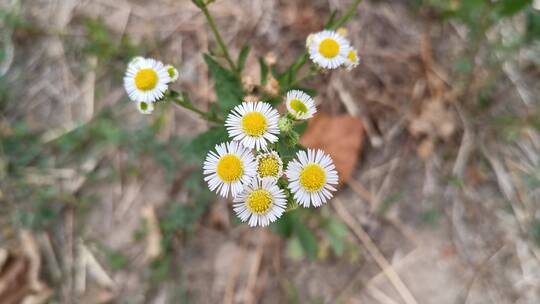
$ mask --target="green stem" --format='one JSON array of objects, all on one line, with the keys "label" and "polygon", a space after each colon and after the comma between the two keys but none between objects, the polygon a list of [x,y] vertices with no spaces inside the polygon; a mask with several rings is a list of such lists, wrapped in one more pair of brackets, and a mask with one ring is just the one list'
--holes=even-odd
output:
[{"label": "green stem", "polygon": [[316,69],[310,68],[309,72],[302,76],[298,78],[292,83],[291,87],[294,86],[299,83],[303,81],[311,78],[315,76],[317,71]]},{"label": "green stem", "polygon": [[172,97],[169,99],[174,102],[177,105],[181,107],[189,110],[195,113],[196,113],[202,118],[210,122],[213,122],[218,124],[222,124],[225,122],[224,121],[218,118],[213,116],[208,112],[201,110],[196,107],[190,102],[186,101],[186,100],[179,97],[176,98]]},{"label": "green stem", "polygon": [[364,0],[355,0],[349,7],[344,15],[333,24],[330,28],[335,30],[341,26],[351,18],[356,12],[358,5]]},{"label": "green stem", "polygon": [[[347,9],[344,15],[341,17],[334,23],[328,29],[337,29],[349,20],[356,12],[357,8],[363,0],[355,0]],[[301,69],[306,62],[309,57],[307,50],[305,50],[301,56],[292,64],[290,68],[294,74]],[[296,84],[305,79],[303,77],[293,82]]]},{"label": "green stem", "polygon": [[230,54],[218,30],[215,22],[206,5],[201,5],[200,7],[207,20],[210,27],[215,37],[217,42],[223,53],[225,57],[225,58],[233,72],[238,75],[239,73],[237,68],[234,62],[231,58]]}]

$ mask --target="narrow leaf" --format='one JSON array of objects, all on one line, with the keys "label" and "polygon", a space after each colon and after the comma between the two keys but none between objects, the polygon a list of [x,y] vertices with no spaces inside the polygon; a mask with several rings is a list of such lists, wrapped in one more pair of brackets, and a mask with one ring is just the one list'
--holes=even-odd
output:
[{"label": "narrow leaf", "polygon": [[499,13],[500,16],[505,17],[511,16],[517,13],[523,9],[528,5],[532,3],[532,0],[505,0],[500,2]]},{"label": "narrow leaf", "polygon": [[211,128],[205,132],[200,134],[196,137],[188,144],[182,149],[182,155],[188,159],[193,159],[201,161],[206,155],[210,150],[214,149],[215,145],[227,141],[228,135],[226,130],[223,126]]},{"label": "narrow leaf", "polygon": [[268,67],[264,61],[264,59],[263,58],[259,58],[260,72],[261,85],[264,86],[267,84],[267,79],[269,70]]},{"label": "narrow leaf", "polygon": [[312,260],[316,259],[318,254],[318,245],[317,240],[315,236],[302,222],[298,221],[296,224],[295,231],[298,238],[307,257]]},{"label": "narrow leaf", "polygon": [[234,107],[242,102],[243,92],[240,80],[229,70],[223,67],[208,54],[204,54],[204,59],[209,69],[211,75],[215,83],[215,90],[222,113],[226,116]]},{"label": "narrow leaf", "polygon": [[240,72],[244,69],[248,55],[249,55],[250,50],[249,46],[244,46],[240,52],[238,57],[237,64],[238,69]]}]

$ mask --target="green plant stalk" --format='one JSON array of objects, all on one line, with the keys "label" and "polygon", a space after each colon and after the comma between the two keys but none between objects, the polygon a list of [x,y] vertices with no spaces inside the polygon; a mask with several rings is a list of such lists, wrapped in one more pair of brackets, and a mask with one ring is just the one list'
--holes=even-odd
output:
[{"label": "green plant stalk", "polygon": [[301,76],[294,81],[293,82],[291,85],[291,87],[296,85],[301,82],[312,78],[317,74],[317,70],[315,66],[313,65],[312,65],[309,70],[309,72],[304,75]]},{"label": "green plant stalk", "polygon": [[209,112],[206,112],[197,108],[191,103],[181,98],[172,98],[171,96],[170,100],[172,101],[177,105],[181,107],[189,110],[195,113],[196,113],[202,118],[210,122],[216,123],[218,124],[222,124],[225,122],[224,121],[216,117],[211,116]]},{"label": "green plant stalk", "polygon": [[[347,9],[344,15],[341,17],[334,23],[328,28],[334,30],[338,28],[347,22],[356,12],[357,8],[363,0],[355,0]],[[307,60],[309,55],[306,49],[303,53],[291,66],[295,73],[302,68]],[[306,79],[301,79],[294,81],[295,85],[301,81]],[[314,75],[310,75],[310,77],[312,76]]]},{"label": "green plant stalk", "polygon": [[200,6],[200,8],[205,16],[218,44],[222,51],[225,57],[225,58],[233,72],[238,76],[239,76],[239,71],[231,57],[229,51],[224,42],[217,28],[216,24],[207,7],[206,4]]},{"label": "green plant stalk", "polygon": [[333,24],[330,27],[330,29],[334,29],[334,30],[338,28],[348,21],[356,12],[358,5],[360,5],[363,0],[355,0],[349,7],[346,11],[346,13]]}]

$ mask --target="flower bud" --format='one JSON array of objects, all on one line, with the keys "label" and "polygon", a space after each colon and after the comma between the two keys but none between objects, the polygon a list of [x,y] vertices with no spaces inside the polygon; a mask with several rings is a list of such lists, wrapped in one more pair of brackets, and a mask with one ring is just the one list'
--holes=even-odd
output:
[{"label": "flower bud", "polygon": [[287,133],[291,131],[293,126],[292,122],[288,117],[284,116],[285,117],[281,117],[278,121],[278,127],[281,133]]},{"label": "flower bud", "polygon": [[299,143],[300,137],[298,133],[293,130],[289,131],[291,132],[288,132],[286,139],[285,137],[286,143],[287,145],[291,146],[295,146]]},{"label": "flower bud", "polygon": [[345,37],[347,37],[348,33],[348,30],[345,28],[341,27],[337,29],[336,32],[342,36]]}]

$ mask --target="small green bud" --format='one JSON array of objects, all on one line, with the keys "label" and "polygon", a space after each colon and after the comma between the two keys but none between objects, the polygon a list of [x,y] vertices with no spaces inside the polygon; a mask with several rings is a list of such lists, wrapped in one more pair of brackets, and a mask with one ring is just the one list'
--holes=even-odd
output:
[{"label": "small green bud", "polygon": [[295,146],[299,143],[300,137],[298,133],[292,130],[291,131],[287,133],[286,142],[287,145],[295,147],[293,146]]},{"label": "small green bud", "polygon": [[293,123],[292,122],[288,117],[284,116],[285,117],[281,117],[278,121],[278,127],[281,132],[286,133],[290,132],[291,131],[293,127]]}]

